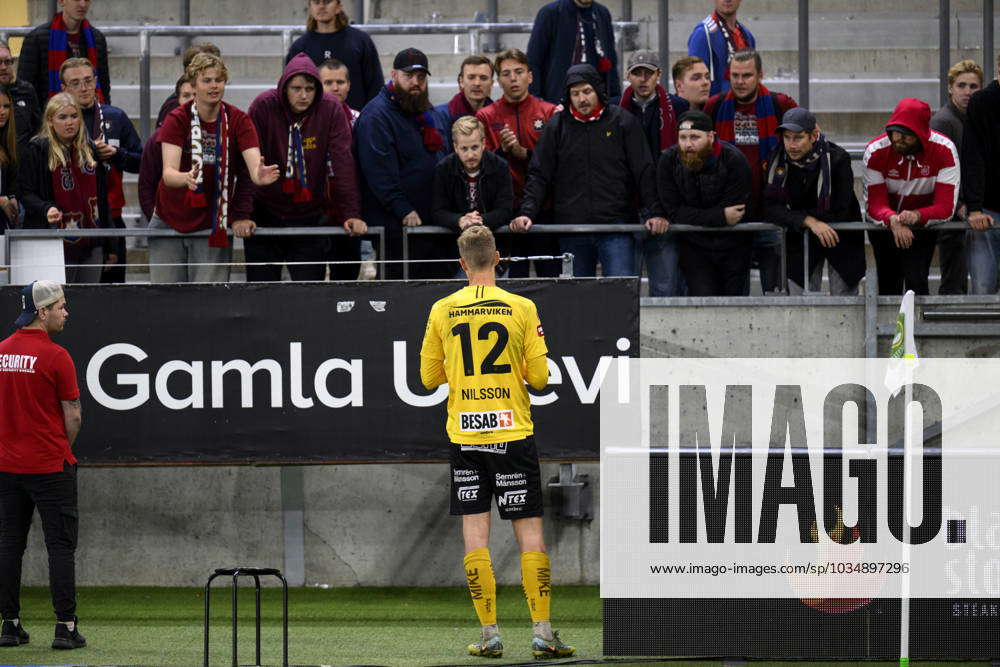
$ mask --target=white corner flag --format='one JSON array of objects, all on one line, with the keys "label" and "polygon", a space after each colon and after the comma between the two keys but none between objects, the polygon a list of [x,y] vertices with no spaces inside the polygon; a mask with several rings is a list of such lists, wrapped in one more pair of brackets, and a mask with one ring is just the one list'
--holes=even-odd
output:
[{"label": "white corner flag", "polygon": [[912,373],[919,363],[914,336],[914,293],[911,289],[903,295],[900,308],[896,321],[896,331],[890,349],[889,356],[890,360],[885,374],[885,384],[894,397],[903,386],[912,381]]}]

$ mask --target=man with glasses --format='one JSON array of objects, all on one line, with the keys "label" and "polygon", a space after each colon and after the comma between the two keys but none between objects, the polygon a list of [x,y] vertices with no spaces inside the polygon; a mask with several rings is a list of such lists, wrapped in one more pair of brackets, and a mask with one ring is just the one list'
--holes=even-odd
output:
[{"label": "man with glasses", "polygon": [[[122,213],[125,203],[123,184],[123,172],[138,173],[141,165],[142,143],[126,113],[122,109],[98,102],[96,92],[96,79],[94,69],[88,60],[81,58],[73,58],[65,61],[59,70],[63,90],[72,95],[82,109],[83,123],[95,145],[100,159],[111,168],[108,174],[108,201],[114,228],[125,228]],[[109,266],[103,271],[101,283],[125,283],[125,267],[126,247],[124,238],[109,239],[109,257],[116,257],[118,262],[108,261]]]},{"label": "man with glasses", "polygon": [[40,127],[41,113],[34,87],[28,82],[15,79],[14,62],[11,51],[7,42],[0,40],[0,86],[6,86],[11,93],[18,144],[23,145],[35,135]]}]

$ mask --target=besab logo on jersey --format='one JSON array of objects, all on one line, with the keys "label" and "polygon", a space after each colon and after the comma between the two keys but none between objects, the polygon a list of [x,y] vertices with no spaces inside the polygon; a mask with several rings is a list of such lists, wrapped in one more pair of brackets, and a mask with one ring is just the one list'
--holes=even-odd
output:
[{"label": "besab logo on jersey", "polygon": [[498,497],[497,501],[498,507],[503,507],[519,505],[524,505],[526,502],[526,496],[527,492],[526,488],[521,490],[514,490],[508,491]]},{"label": "besab logo on jersey", "polygon": [[469,412],[463,412],[459,414],[460,426],[460,431],[486,431],[514,429],[514,419],[512,410],[497,410],[495,411]]},{"label": "besab logo on jersey", "polygon": [[463,486],[457,488],[458,497],[460,501],[468,501],[477,500],[479,488],[478,486]]}]

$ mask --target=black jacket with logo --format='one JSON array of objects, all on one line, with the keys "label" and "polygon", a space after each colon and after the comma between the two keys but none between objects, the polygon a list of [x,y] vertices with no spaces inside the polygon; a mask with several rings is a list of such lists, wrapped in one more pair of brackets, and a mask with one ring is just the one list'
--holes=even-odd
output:
[{"label": "black jacket with logo", "polygon": [[661,215],[655,184],[655,169],[641,124],[630,112],[607,103],[600,77],[591,65],[575,65],[567,72],[566,89],[577,83],[592,83],[605,107],[602,116],[593,122],[582,122],[572,117],[568,100],[563,111],[553,116],[543,129],[530,163],[521,214],[534,220],[548,197],[552,198],[555,222],[562,224],[636,224],[638,215],[642,220]]},{"label": "black jacket with logo", "polygon": [[[750,165],[741,150],[728,143],[716,140],[712,154],[701,171],[694,172],[686,168],[680,160],[679,146],[673,146],[661,154],[657,169],[657,186],[660,202],[666,218],[674,225],[696,225],[719,230],[727,228],[724,209],[735,205],[749,205],[751,197],[752,177]],[[680,241],[711,250],[724,250],[750,246],[753,234],[740,232],[708,233],[687,232],[679,235]]]},{"label": "black jacket with logo", "polygon": [[[513,212],[513,191],[511,173],[507,162],[491,151],[484,150],[477,183],[480,213],[486,226],[493,230],[509,223]],[[456,153],[451,153],[437,164],[434,179],[433,206],[433,221],[435,225],[444,226],[460,232],[459,219],[469,212],[467,200],[467,173]]]}]

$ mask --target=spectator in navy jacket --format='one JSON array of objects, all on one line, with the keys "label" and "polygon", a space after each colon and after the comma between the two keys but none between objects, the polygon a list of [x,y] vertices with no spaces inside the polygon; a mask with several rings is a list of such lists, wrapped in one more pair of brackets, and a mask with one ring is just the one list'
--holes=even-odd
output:
[{"label": "spectator in navy jacket", "polygon": [[[248,262],[268,262],[268,266],[247,266],[247,281],[280,281],[283,262],[289,262],[288,270],[293,280],[325,280],[326,267],[322,260],[326,259],[332,243],[340,246],[338,256],[360,261],[360,245],[357,236],[366,232],[367,227],[360,217],[354,162],[351,150],[350,124],[340,101],[324,93],[317,68],[305,54],[298,54],[287,64],[276,88],[260,94],[247,110],[256,127],[264,160],[284,166],[284,177],[276,183],[257,188],[254,219],[260,227],[303,227],[319,225],[335,199],[337,209],[345,219],[343,227],[353,238],[304,236],[274,237],[248,237],[245,242]],[[358,265],[333,265],[344,269],[337,279],[357,278]],[[335,174],[327,188],[328,173],[331,169]],[[316,259],[317,264],[293,264]]]},{"label": "spectator in navy jacket", "polygon": [[755,38],[748,29],[737,21],[736,16],[742,0],[714,0],[715,10],[693,29],[688,41],[688,54],[702,59],[708,66],[711,79],[710,96],[730,90],[729,75],[729,67],[733,54],[738,51],[757,48]]},{"label": "spectator in navy jacket", "polygon": [[[60,77],[64,91],[72,95],[82,109],[82,121],[88,136],[94,143],[100,160],[108,165],[107,185],[111,227],[122,229],[126,227],[122,215],[125,204],[123,181],[123,172],[139,173],[143,147],[140,139],[126,113],[119,107],[98,103],[96,93],[96,77],[91,63],[82,57],[65,60],[60,70]],[[101,277],[101,283],[125,283],[125,269],[126,247],[125,238],[109,238],[107,242],[111,255],[118,258],[118,263],[108,265]]]},{"label": "spectator in navy jacket", "polygon": [[309,16],[306,27],[307,32],[293,42],[285,59],[286,65],[297,53],[306,53],[317,67],[329,59],[336,59],[345,64],[353,82],[346,101],[351,109],[361,110],[370,101],[377,96],[384,83],[383,73],[377,50],[371,37],[363,31],[351,26],[340,0],[308,0]]},{"label": "spectator in navy jacket", "polygon": [[601,76],[603,87],[609,99],[621,95],[621,83],[618,71],[618,61],[610,12],[605,6],[593,0],[557,0],[543,6],[537,13],[527,48],[527,55],[533,75],[530,93],[554,104],[560,103],[565,92],[564,83],[567,72],[572,65],[587,63],[593,66]]},{"label": "spectator in navy jacket", "polygon": [[459,92],[453,96],[449,102],[439,105],[434,109],[448,118],[449,124],[447,129],[450,133],[451,126],[458,118],[469,115],[475,115],[480,109],[490,105],[493,101],[490,97],[493,85],[493,65],[489,59],[481,55],[470,55],[462,62],[458,78]]},{"label": "spectator in navy jacket", "polygon": [[[384,227],[387,259],[402,260],[403,228],[429,224],[432,218],[433,179],[436,165],[448,152],[447,136],[443,133],[448,121],[433,109],[429,101],[427,82],[429,71],[426,54],[414,48],[408,48],[395,55],[390,81],[362,111],[353,128],[356,153],[363,177],[362,204],[363,216],[368,225]],[[411,257],[415,259],[435,259],[452,255],[453,244],[432,236],[420,236],[410,241]],[[410,270],[410,277],[451,277],[454,269],[446,264],[422,263]],[[384,275],[395,278],[403,277],[401,264],[387,264]]]}]

